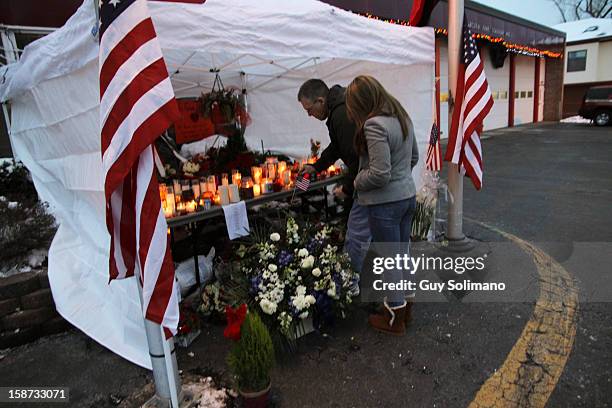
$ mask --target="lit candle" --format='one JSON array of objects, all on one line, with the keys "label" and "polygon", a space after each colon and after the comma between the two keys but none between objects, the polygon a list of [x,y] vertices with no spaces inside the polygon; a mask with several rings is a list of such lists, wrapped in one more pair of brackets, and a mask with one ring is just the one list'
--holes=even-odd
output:
[{"label": "lit candle", "polygon": [[206,180],[203,176],[201,179],[200,177],[199,183],[200,189],[200,193],[202,194],[207,191],[207,185]]},{"label": "lit candle", "polygon": [[191,213],[195,212],[196,207],[196,203],[194,200],[190,200],[192,201],[187,202],[185,207],[187,213]]},{"label": "lit candle", "polygon": [[262,168],[258,166],[254,166],[252,167],[251,168],[251,173],[254,183],[259,184],[261,183],[262,173]]},{"label": "lit candle", "polygon": [[176,213],[175,196],[174,191],[172,187],[167,187],[166,202],[166,208],[168,209],[170,216],[174,216]]},{"label": "lit candle", "polygon": [[221,201],[219,192],[217,191],[214,196],[213,199],[214,204],[217,205],[221,205]]},{"label": "lit candle", "polygon": [[198,180],[193,180],[192,183],[192,188],[194,195],[194,199],[198,201],[201,195],[200,185]]},{"label": "lit candle", "polygon": [[255,183],[257,184],[253,184],[253,193],[254,197],[257,197],[261,195],[261,187],[259,183]]},{"label": "lit candle", "polygon": [[207,191],[208,191],[214,194],[217,190],[216,185],[216,179],[214,175],[210,175],[212,176],[208,176],[207,181]]},{"label": "lit candle", "polygon": [[287,166],[285,161],[280,161],[278,164],[277,171],[279,175],[282,175],[285,170],[286,170]]},{"label": "lit candle", "polygon": [[239,188],[237,184],[233,184],[229,186],[229,196],[230,202],[235,203],[240,201]]},{"label": "lit candle", "polygon": [[291,180],[291,170],[285,170],[282,174],[282,182],[284,186],[288,186],[290,184]]},{"label": "lit candle", "polygon": [[173,188],[176,195],[180,195],[181,189],[180,180],[176,179],[173,179]]},{"label": "lit candle", "polygon": [[223,186],[219,186],[218,190],[220,198],[220,203],[221,205],[225,205],[229,204],[230,200],[229,191],[229,187],[226,185],[221,185]]},{"label": "lit candle", "polygon": [[241,173],[237,172],[232,174],[232,184],[240,185],[241,183],[242,178]]},{"label": "lit candle", "polygon": [[267,174],[268,172],[267,178],[274,180],[276,177],[276,164],[274,163],[268,163],[267,166]]},{"label": "lit candle", "polygon": [[330,165],[332,166],[329,166],[328,171],[329,176],[335,176],[336,174],[336,169],[334,165]]},{"label": "lit candle", "polygon": [[223,173],[221,177],[222,185],[223,186],[228,186],[229,184],[228,174],[227,173]]}]

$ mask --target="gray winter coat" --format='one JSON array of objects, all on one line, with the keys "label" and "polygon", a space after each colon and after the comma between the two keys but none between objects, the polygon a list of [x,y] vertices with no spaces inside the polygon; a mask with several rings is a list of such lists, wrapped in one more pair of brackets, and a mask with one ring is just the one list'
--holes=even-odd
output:
[{"label": "gray winter coat", "polygon": [[409,136],[404,140],[399,120],[395,117],[377,116],[367,120],[364,125],[364,132],[368,151],[360,156],[359,165],[359,171],[354,182],[357,200],[360,205],[372,205],[398,201],[416,196],[416,189],[412,174],[412,169],[418,161],[418,149],[412,124],[409,120]]}]

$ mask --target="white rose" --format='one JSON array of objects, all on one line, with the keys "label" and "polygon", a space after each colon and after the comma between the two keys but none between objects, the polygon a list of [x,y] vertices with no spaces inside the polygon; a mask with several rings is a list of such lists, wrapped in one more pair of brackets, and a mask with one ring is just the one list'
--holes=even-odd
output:
[{"label": "white rose", "polygon": [[277,308],[276,304],[266,299],[262,299],[260,302],[260,306],[263,312],[269,315],[271,315],[275,313]]},{"label": "white rose", "polygon": [[312,295],[307,295],[305,298],[308,303],[312,305],[316,303],[316,300],[314,296]]},{"label": "white rose", "polygon": [[278,233],[273,233],[270,235],[270,239],[275,242],[280,240],[280,234]]},{"label": "white rose", "polygon": [[278,268],[277,267],[275,264],[270,264],[269,263],[268,268],[271,272],[276,272]]},{"label": "white rose", "polygon": [[316,277],[319,277],[321,274],[321,270],[318,268],[314,268],[312,271],[312,275]]},{"label": "white rose", "polygon": [[302,260],[301,264],[301,268],[304,269],[311,269],[314,264],[315,260],[313,256],[311,255],[308,256]]},{"label": "white rose", "polygon": [[329,296],[333,298],[336,297],[336,288],[335,284],[331,284],[333,285],[328,289],[327,294]]},{"label": "white rose", "polygon": [[303,248],[298,251],[298,256],[303,258],[308,256],[309,254],[307,250],[308,249]]}]

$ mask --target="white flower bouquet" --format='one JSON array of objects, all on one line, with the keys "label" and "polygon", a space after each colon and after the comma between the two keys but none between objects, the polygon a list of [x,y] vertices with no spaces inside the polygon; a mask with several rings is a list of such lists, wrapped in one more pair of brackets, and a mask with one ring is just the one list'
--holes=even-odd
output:
[{"label": "white flower bouquet", "polygon": [[306,226],[299,226],[295,219],[290,217],[284,223],[284,230],[262,234],[248,245],[241,245],[235,252],[238,269],[234,268],[232,280],[243,286],[242,295],[248,299],[232,299],[237,303],[243,301],[260,310],[263,320],[271,330],[275,330],[290,339],[301,320],[312,317],[315,329],[330,324],[337,318],[345,316],[347,306],[359,292],[358,285],[359,276],[352,270],[348,257],[337,245],[337,232],[327,225],[322,224]]}]

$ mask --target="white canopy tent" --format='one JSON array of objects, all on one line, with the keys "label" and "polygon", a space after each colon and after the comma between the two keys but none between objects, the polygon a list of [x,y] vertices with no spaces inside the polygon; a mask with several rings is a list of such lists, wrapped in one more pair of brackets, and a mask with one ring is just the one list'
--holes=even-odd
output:
[{"label": "white canopy tent", "polygon": [[[373,74],[403,103],[413,120],[422,158],[414,174],[418,180],[431,127],[434,51],[434,34],[432,28],[410,28],[365,18],[314,0],[287,1],[279,0],[207,0],[203,5],[168,2],[150,2],[149,6],[177,97],[193,97],[210,90],[214,79],[214,70],[218,70],[226,87],[246,84],[252,124],[244,134],[250,148],[258,149],[262,139],[267,149],[298,157],[307,156],[310,138],[320,139],[324,147],[329,141],[325,124],[308,117],[295,97],[303,80],[317,76],[328,83],[346,85],[358,74]],[[92,338],[132,362],[150,368],[150,363],[136,284],[133,279],[108,283],[108,255],[109,238],[105,226],[103,188],[98,119],[98,40],[94,35],[95,17],[92,0],[87,0],[62,28],[28,46],[19,62],[1,71],[0,99],[11,103],[11,139],[15,154],[29,168],[41,198],[48,201],[60,225],[49,252],[49,276],[56,305],[61,315]]]}]

